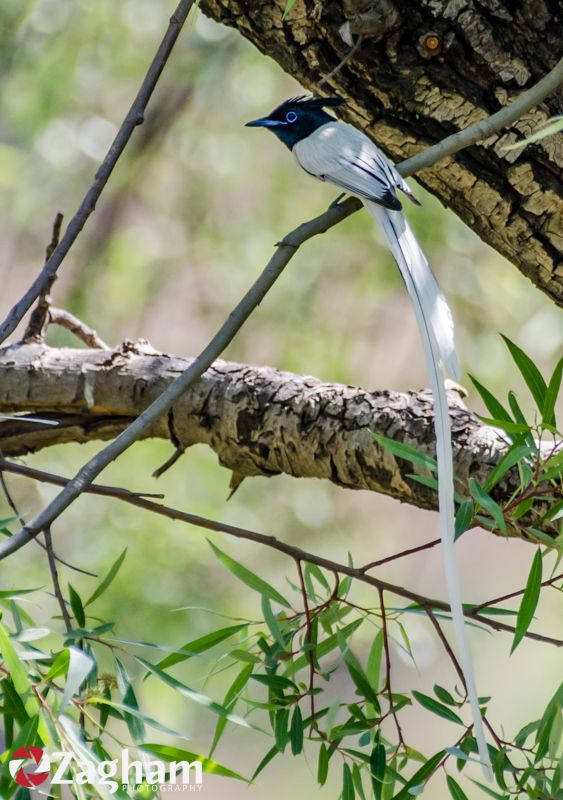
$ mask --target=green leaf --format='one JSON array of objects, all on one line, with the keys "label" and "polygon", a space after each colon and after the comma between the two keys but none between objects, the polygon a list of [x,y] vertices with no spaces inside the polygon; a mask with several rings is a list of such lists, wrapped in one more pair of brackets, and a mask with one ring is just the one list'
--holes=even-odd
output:
[{"label": "green leaf", "polygon": [[502,510],[498,504],[488,495],[474,478],[469,478],[469,484],[470,492],[475,500],[493,519],[497,526],[503,533],[506,537],[508,534],[506,524]]},{"label": "green leaf", "polygon": [[[129,707],[137,711],[139,708],[135,693],[126,670],[122,663],[116,657],[115,662],[117,683],[120,696],[125,707]],[[139,743],[144,739],[145,733],[143,722],[136,714],[129,714],[127,711],[124,715],[127,726],[134,742]]]},{"label": "green leaf", "polygon": [[372,437],[381,445],[395,456],[431,471],[437,471],[437,463],[436,459],[405,444],[384,436],[372,433]]},{"label": "green leaf", "polygon": [[274,735],[277,747],[280,752],[284,752],[286,746],[289,740],[289,719],[290,713],[288,708],[284,708],[275,712],[274,719]]},{"label": "green leaf", "polygon": [[273,689],[282,690],[287,688],[295,691],[299,691],[297,686],[294,682],[283,676],[271,674],[251,674],[250,677],[254,680],[267,686]]},{"label": "green leaf", "polygon": [[168,727],[140,711],[137,706],[132,706],[122,703],[114,701],[106,697],[91,696],[87,699],[88,704],[110,708],[122,713],[125,719],[132,718],[138,720],[141,724],[139,729],[144,731],[142,722],[162,732],[174,737],[188,739],[184,735]]},{"label": "green leaf", "polygon": [[452,709],[441,703],[431,697],[417,691],[413,689],[412,694],[419,703],[428,710],[443,718],[458,724],[464,724],[461,718]]},{"label": "green leaf", "polygon": [[530,450],[529,446],[525,444],[513,445],[503,456],[490,473],[483,487],[485,492],[490,492],[493,487],[504,477],[504,475],[525,457],[530,454]]},{"label": "green leaf", "polygon": [[505,336],[501,334],[505,342],[535,401],[540,411],[543,410],[547,390],[547,386],[540,372],[532,361],[518,346]]},{"label": "green leaf", "polygon": [[489,412],[495,420],[502,420],[506,422],[511,422],[512,419],[509,413],[499,401],[495,398],[493,394],[480,383],[476,378],[469,374],[470,379],[477,390]]},{"label": "green leaf", "polygon": [[382,658],[384,643],[383,631],[379,630],[374,639],[369,653],[366,668],[366,674],[371,686],[374,688],[375,692],[379,692],[380,682],[380,678]]},{"label": "green leaf", "polygon": [[86,624],[86,618],[82,601],[78,593],[70,583],[68,585],[70,603],[74,616],[79,627],[84,628]]},{"label": "green leaf", "polygon": [[447,775],[447,785],[453,800],[468,800],[467,796],[451,775]]},{"label": "green leaf", "polygon": [[291,721],[290,732],[291,748],[293,756],[300,754],[303,748],[304,728],[301,711],[298,704],[296,705]]},{"label": "green leaf", "polygon": [[320,786],[324,785],[328,776],[329,762],[329,756],[327,747],[322,743],[321,743],[318,760],[317,775],[317,781]]},{"label": "green leaf", "polygon": [[[234,708],[239,697],[246,685],[249,679],[253,669],[253,664],[247,664],[237,675],[228,689],[224,697],[222,705],[230,711]],[[216,728],[212,744],[210,750],[210,756],[213,753],[218,743],[227,724],[227,720],[223,717],[220,717],[217,722]]]},{"label": "green leaf", "polygon": [[542,561],[541,550],[538,548],[534,557],[531,567],[526,586],[518,612],[516,623],[516,629],[513,642],[511,649],[512,654],[524,636],[531,622],[536,609],[540,594],[542,577]]},{"label": "green leaf", "polygon": [[469,779],[484,792],[495,800],[510,800],[510,795],[502,795],[496,792],[479,782],[472,779]]},{"label": "green leaf", "polygon": [[409,789],[423,783],[435,770],[445,756],[445,751],[441,750],[433,756],[418,770],[414,774],[394,797],[393,800],[411,800],[412,794]]},{"label": "green leaf", "polygon": [[25,668],[11,642],[7,632],[2,623],[0,621],[0,651],[12,681],[14,687],[29,717],[37,715],[39,711],[39,703],[35,696]]},{"label": "green leaf", "polygon": [[455,539],[457,540],[463,533],[469,529],[473,521],[474,513],[474,505],[472,499],[465,499],[459,506],[456,514],[455,523]]},{"label": "green leaf", "polygon": [[136,657],[137,661],[163,682],[183,696],[203,706],[213,713],[243,727],[257,729],[257,728],[238,715],[232,714],[228,710],[205,695],[187,686],[140,657]]},{"label": "green leaf", "polygon": [[484,423],[491,426],[500,428],[511,434],[529,434],[531,430],[531,426],[524,422],[524,423],[503,420],[495,418],[491,418],[477,414],[476,416]]},{"label": "green leaf", "polygon": [[285,19],[285,18],[291,10],[295,4],[296,0],[287,0],[285,8],[281,19]]},{"label": "green leaf", "polygon": [[197,761],[201,762],[203,772],[239,780],[247,783],[251,782],[243,776],[202,755],[166,745],[158,744],[146,743],[139,746],[142,750],[155,755],[165,761],[186,761],[190,762]]},{"label": "green leaf", "polygon": [[381,800],[382,796],[386,765],[386,754],[384,746],[380,742],[380,732],[378,731],[376,735],[375,744],[370,755],[370,767],[372,786],[375,800]]},{"label": "green leaf", "polygon": [[542,410],[542,421],[544,425],[550,425],[556,428],[555,407],[560,389],[563,371],[563,358],[561,358],[555,368],[548,387],[546,393]]},{"label": "green leaf", "polygon": [[217,630],[189,642],[178,649],[185,652],[179,653],[171,653],[155,665],[160,669],[165,669],[178,663],[182,662],[211,648],[239,632],[248,628],[248,624],[244,623],[239,625],[230,626]]},{"label": "green leaf", "polygon": [[[343,639],[345,642],[364,622],[364,618],[359,618],[325,639],[319,642],[316,651],[316,658],[320,659],[328,654],[340,645]],[[285,673],[287,675],[292,675],[310,664],[308,654],[304,654],[288,664]]]},{"label": "green leaf", "polygon": [[379,712],[380,706],[376,692],[361,667],[361,666],[350,650],[345,653],[345,662],[349,673],[361,697],[373,705],[376,711]]},{"label": "green leaf", "polygon": [[357,763],[352,764],[352,774],[354,786],[356,792],[360,800],[366,800],[362,780],[362,773]]},{"label": "green leaf", "polygon": [[435,693],[439,700],[440,700],[448,705],[457,706],[457,704],[452,695],[443,687],[435,683],[433,687]]},{"label": "green leaf", "polygon": [[[113,564],[107,574],[84,605],[84,609],[91,604],[103,594],[111,584],[116,576],[127,554],[127,548],[125,548]],[[78,623],[82,625],[85,623]]]},{"label": "green leaf", "polygon": [[70,656],[68,648],[66,648],[58,653],[47,674],[44,678],[45,682],[49,682],[62,675],[67,675]]},{"label": "green leaf", "polygon": [[345,761],[343,764],[343,779],[342,800],[354,800],[355,796],[355,792],[353,782],[352,774],[349,766]]},{"label": "green leaf", "polygon": [[263,594],[261,603],[264,619],[273,637],[279,645],[282,650],[285,650],[286,645],[280,625],[277,618],[272,609],[269,597],[265,594]]},{"label": "green leaf", "polygon": [[287,599],[268,583],[253,573],[241,564],[233,559],[208,540],[210,546],[216,556],[229,570],[236,577],[251,588],[261,594],[265,594],[281,605],[287,608],[291,607]]},{"label": "green leaf", "polygon": [[251,778],[252,783],[255,779],[263,770],[279,753],[278,747],[274,745],[266,754],[263,758],[258,765]]}]

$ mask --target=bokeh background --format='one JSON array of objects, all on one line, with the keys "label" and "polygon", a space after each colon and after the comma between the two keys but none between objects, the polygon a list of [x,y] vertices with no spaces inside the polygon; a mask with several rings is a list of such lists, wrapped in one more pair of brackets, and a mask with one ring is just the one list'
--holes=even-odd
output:
[{"label": "bokeh background", "polygon": [[[182,34],[145,118],[113,175],[94,216],[64,264],[53,291],[55,303],[79,315],[112,344],[141,336],[161,351],[190,356],[202,348],[270,257],[275,242],[300,222],[322,211],[337,193],[303,174],[272,135],[242,126],[301,88],[234,32],[218,26],[196,12]],[[21,0],[0,5],[0,296],[2,317],[38,273],[56,211],[72,216],[138,87],[175,4],[153,0]],[[424,362],[412,313],[399,274],[370,220],[362,212],[304,246],[224,356],[371,388],[411,389],[426,386]],[[100,618],[116,620],[118,636],[179,646],[221,625],[215,613],[259,619],[259,600],[216,561],[201,530],[165,521],[112,501],[85,497],[76,502],[53,529],[57,550],[67,559],[102,574],[126,545],[129,553],[117,580],[95,609]],[[369,561],[436,537],[437,516],[367,492],[349,492],[321,482],[284,478],[247,480],[227,504],[229,476],[209,450],[196,446],[157,482],[150,475],[172,452],[168,442],[146,442],[136,445],[104,472],[103,481],[138,490],[164,492],[169,505],[271,534],[338,560]],[[525,409],[532,409],[527,393],[498,334],[504,332],[531,355],[544,375],[551,374],[563,340],[560,316],[551,302],[420,187],[414,187],[424,206],[406,210],[455,312],[462,365],[496,393],[515,389]],[[549,647],[524,642],[510,659],[510,637],[471,632],[480,694],[492,695],[491,718],[509,736],[540,713],[554,691],[561,662]],[[534,548],[473,530],[458,544],[466,601],[480,602],[524,586]],[[315,786],[316,749],[309,762],[286,755],[275,760],[252,787],[207,776],[204,791],[208,798],[336,797],[342,770],[338,766],[322,791]],[[428,690],[437,681],[452,689],[456,676],[423,619],[405,618],[417,665],[406,657],[398,636],[392,651],[395,688]],[[191,737],[189,749],[206,754],[216,719],[149,679],[139,690],[145,711]],[[28,609],[40,621],[58,627],[44,555],[30,546],[2,565],[1,588],[45,585],[42,603],[33,602]],[[380,569],[380,576],[433,596],[445,596],[440,553],[433,550]],[[220,700],[234,673],[226,671],[228,644],[174,669],[179,678]],[[210,535],[220,547],[283,589],[296,578],[291,561],[248,543]],[[272,742],[259,733],[228,729],[215,757],[227,766],[249,775]],[[457,732],[451,725],[414,708],[402,712],[410,744],[429,754],[454,742]],[[54,448],[29,459],[29,463],[69,476],[100,448],[95,445]],[[55,494],[51,489],[8,478],[24,515],[29,516]],[[545,632],[557,626],[552,602],[541,602],[534,627]],[[354,641],[360,658],[369,648],[374,629],[365,624]],[[63,570],[63,577],[89,595],[94,581]],[[49,344],[79,346],[66,332],[51,329]],[[356,589],[354,599],[369,605],[377,602],[365,589]],[[469,407],[483,410],[467,379]],[[437,800],[448,795],[436,781],[430,794]]]}]

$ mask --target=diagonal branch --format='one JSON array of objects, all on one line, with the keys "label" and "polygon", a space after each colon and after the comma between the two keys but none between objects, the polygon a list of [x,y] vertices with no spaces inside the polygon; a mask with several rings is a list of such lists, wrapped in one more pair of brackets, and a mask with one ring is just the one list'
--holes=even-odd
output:
[{"label": "diagonal branch", "polygon": [[[260,275],[201,353],[179,377],[124,431],[112,442],[85,464],[53,501],[29,523],[0,545],[0,560],[24,546],[55,520],[108,465],[139,439],[212,364],[232,341],[238,331],[275,282],[295,252],[302,243],[318,233],[324,232],[354,211],[349,205],[359,201],[349,200],[340,206],[332,207],[324,214],[298,227],[284,239]],[[537,86],[527,91],[531,108],[546,96],[537,91]],[[442,158],[441,143],[429,149],[433,152],[432,163]],[[187,14],[191,3],[187,0],[180,4]],[[411,173],[404,166],[400,170],[404,176]],[[463,149],[463,141],[457,149]],[[0,342],[2,330],[0,326]],[[501,121],[499,127],[505,123]]]},{"label": "diagonal branch", "polygon": [[42,270],[32,285],[22,298],[15,304],[0,327],[0,343],[4,341],[15,329],[25,314],[44,289],[53,281],[58,269],[92,213],[101,194],[113,170],[129,141],[136,126],[143,123],[145,110],[190,10],[195,0],[181,0],[169,22],[169,26],[151,63],[137,95],[95,176],[94,182],[88,190],[80,206],[68,226],[63,237],[47,260]]}]

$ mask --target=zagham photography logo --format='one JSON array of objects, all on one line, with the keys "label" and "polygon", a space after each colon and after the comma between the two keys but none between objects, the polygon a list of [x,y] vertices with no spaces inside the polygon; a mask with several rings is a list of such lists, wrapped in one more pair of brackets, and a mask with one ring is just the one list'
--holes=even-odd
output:
[{"label": "zagham photography logo", "polygon": [[102,786],[112,794],[116,793],[119,789],[130,790],[143,785],[150,787],[153,791],[170,792],[200,792],[202,788],[202,762],[197,760],[191,761],[166,762],[147,760],[130,760],[128,748],[122,750],[120,759],[101,761],[80,760],[75,753],[58,751],[48,754],[42,749],[31,745],[15,749],[8,763],[10,775],[18,785],[32,789],[37,787],[49,780],[51,785],[81,785]]}]

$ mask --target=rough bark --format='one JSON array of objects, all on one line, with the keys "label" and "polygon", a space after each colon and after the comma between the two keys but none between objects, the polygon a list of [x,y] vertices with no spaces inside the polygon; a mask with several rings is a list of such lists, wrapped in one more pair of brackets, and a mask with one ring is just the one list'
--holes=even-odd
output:
[{"label": "rough bark", "polygon": [[[365,37],[351,59],[322,88],[322,93],[336,93],[348,100],[341,116],[367,132],[396,162],[491,114],[539,80],[563,57],[563,3],[559,0],[400,0],[297,0],[284,20],[285,0],[202,0],[201,9],[213,18],[235,28],[313,92],[321,78],[337,66],[350,50],[341,33]],[[416,178],[452,210],[485,241],[505,256],[557,303],[563,306],[563,211],[561,171],[563,160],[563,136],[550,137],[522,150],[503,151],[503,146],[517,141],[553,115],[563,113],[563,92],[559,92],[525,116],[512,128],[422,171]]]},{"label": "rough bark", "polygon": [[[342,487],[378,491],[423,508],[436,508],[436,493],[408,476],[417,471],[410,462],[396,458],[375,442],[371,433],[378,433],[410,445],[430,455],[435,455],[432,398],[428,391],[402,393],[390,391],[372,392],[262,367],[218,361],[146,435],[170,439],[176,448],[182,449],[201,442],[213,448],[221,464],[234,472],[235,483],[248,476],[285,474],[326,479]],[[6,457],[32,453],[53,444],[112,439],[189,365],[187,360],[159,353],[140,343],[127,343],[117,350],[53,349],[43,345],[15,345],[0,349],[0,412],[31,412],[58,421],[56,428],[12,419],[0,422],[0,449]],[[505,449],[501,438],[466,409],[456,392],[450,392],[455,468],[461,492],[471,476],[483,481]],[[517,485],[517,476],[511,474],[498,488],[498,500],[507,499]]]}]

